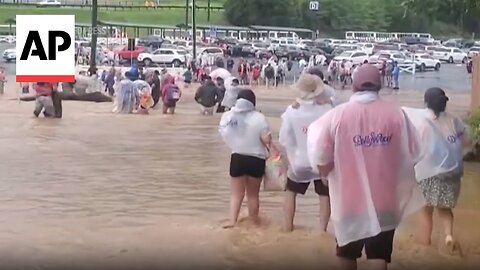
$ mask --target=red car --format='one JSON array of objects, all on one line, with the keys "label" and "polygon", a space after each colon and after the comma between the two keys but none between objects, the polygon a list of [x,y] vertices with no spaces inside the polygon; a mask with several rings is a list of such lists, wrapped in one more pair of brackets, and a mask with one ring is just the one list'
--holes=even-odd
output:
[{"label": "red car", "polygon": [[134,50],[128,50],[127,46],[126,46],[122,48],[122,49],[114,51],[116,55],[117,54],[118,54],[120,59],[132,60],[136,60],[138,57],[140,53],[144,53],[145,51],[145,47],[138,46],[134,48],[136,49]]}]

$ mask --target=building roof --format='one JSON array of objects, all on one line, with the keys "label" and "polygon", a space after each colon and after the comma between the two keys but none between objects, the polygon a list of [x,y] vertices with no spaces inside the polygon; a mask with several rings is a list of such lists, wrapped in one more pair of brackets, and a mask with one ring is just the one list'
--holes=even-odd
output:
[{"label": "building roof", "polygon": [[[239,31],[252,31],[252,29],[248,27],[235,26],[227,25],[205,25],[199,24],[201,25],[196,25],[197,29],[208,29],[215,28],[218,30]],[[190,28],[192,27],[189,23],[188,27]]]},{"label": "building roof", "polygon": [[102,21],[99,20],[98,22],[100,25],[118,27],[137,28],[141,28],[160,29],[178,29],[178,27],[174,25],[164,25],[144,24],[128,23],[122,22]]},{"label": "building roof", "polygon": [[283,27],[277,26],[269,26],[255,25],[251,25],[250,28],[251,28],[258,31],[275,31],[294,32],[312,32],[312,30],[304,28]]},{"label": "building roof", "polygon": [[91,24],[89,23],[75,23],[75,26],[78,27],[91,27]]}]

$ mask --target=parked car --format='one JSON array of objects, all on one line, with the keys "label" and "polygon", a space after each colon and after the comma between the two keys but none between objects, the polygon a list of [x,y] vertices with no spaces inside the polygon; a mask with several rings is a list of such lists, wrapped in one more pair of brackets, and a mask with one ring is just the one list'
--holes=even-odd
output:
[{"label": "parked car", "polygon": [[12,49],[7,49],[4,51],[2,56],[5,61],[8,62],[15,61],[16,59],[16,49],[14,48],[10,48]]},{"label": "parked car", "polygon": [[[415,63],[416,67],[419,71],[423,72],[429,69],[433,69],[437,71],[439,71],[441,66],[441,64],[440,60],[434,58],[430,55],[425,53],[426,54],[415,54]],[[410,61],[405,61],[406,64]]]},{"label": "parked car", "polygon": [[137,60],[144,63],[148,68],[152,63],[163,64],[171,64],[177,67],[188,62],[191,57],[186,50],[174,49],[162,48],[158,49],[151,53],[139,53]]},{"label": "parked car", "polygon": [[47,7],[56,6],[60,6],[62,5],[61,2],[60,2],[56,0],[42,0],[38,2],[37,1],[37,6],[40,7],[45,7],[49,6]]},{"label": "parked car", "polygon": [[255,56],[257,52],[257,51],[262,50],[268,50],[268,49],[270,45],[266,43],[260,42],[252,42],[254,43],[249,43],[245,45],[242,49],[243,53],[249,56]]},{"label": "parked car", "polygon": [[126,46],[122,46],[124,47],[119,47],[122,49],[115,49],[113,53],[118,54],[119,58],[124,60],[128,60],[137,59],[140,54],[145,52],[145,47],[136,46],[134,50],[128,50],[128,47]]},{"label": "parked car", "polygon": [[404,53],[398,51],[392,50],[387,50],[383,51],[379,51],[377,52],[373,55],[369,57],[369,63],[378,63],[378,62],[390,59],[399,63],[403,63],[405,61],[406,57]]},{"label": "parked car", "polygon": [[0,36],[0,43],[15,43],[16,39],[16,37],[11,35],[7,35],[9,36]]},{"label": "parked car", "polygon": [[316,45],[314,41],[310,40],[301,40],[295,45],[299,48],[304,49],[308,49],[316,47]]},{"label": "parked car", "polygon": [[464,52],[457,48],[443,47],[445,48],[438,48],[440,49],[433,54],[438,56],[439,57],[435,57],[441,61],[444,61],[449,63],[453,63],[458,62],[465,63],[468,59],[468,54]]},{"label": "parked car", "polygon": [[147,37],[140,38],[137,43],[137,46],[147,47],[151,49],[151,50],[155,50],[161,48],[162,46],[163,45],[168,43],[169,42],[165,42],[165,40],[158,36],[145,36]]},{"label": "parked car", "polygon": [[357,65],[363,63],[367,63],[369,59],[368,54],[362,51],[344,51],[344,52],[334,58],[335,61],[342,61],[344,60],[352,62],[353,65]]},{"label": "parked car", "polygon": [[393,60],[393,61],[398,63],[399,64],[403,64],[407,59],[405,55],[403,53],[394,51],[389,51],[387,52],[381,53],[378,58],[378,60],[388,61],[389,60]]},{"label": "parked car", "polygon": [[480,55],[480,47],[474,46],[475,47],[471,47],[468,53],[468,57],[471,58],[475,56]]},{"label": "parked car", "polygon": [[198,52],[198,55],[202,55],[203,53],[207,53],[208,56],[216,58],[225,56],[224,55],[224,51],[220,48],[216,47],[203,47],[205,48],[200,48]]},{"label": "parked car", "polygon": [[193,46],[193,41],[189,40],[176,40],[172,42],[173,45],[184,48],[192,48]]},{"label": "parked car", "polygon": [[357,43],[357,45],[359,49],[359,50],[363,51],[369,55],[372,55],[373,53],[374,48],[374,44],[370,43]]},{"label": "parked car", "polygon": [[329,46],[327,43],[320,42],[316,42],[316,43],[315,47],[322,50],[323,51],[327,54],[332,54],[332,53],[334,50],[334,48]]},{"label": "parked car", "polygon": [[289,45],[291,46],[281,46],[276,49],[274,53],[279,58],[286,58],[294,60],[298,60],[302,58],[306,58],[307,61],[308,59],[308,51],[303,50],[293,45]]}]

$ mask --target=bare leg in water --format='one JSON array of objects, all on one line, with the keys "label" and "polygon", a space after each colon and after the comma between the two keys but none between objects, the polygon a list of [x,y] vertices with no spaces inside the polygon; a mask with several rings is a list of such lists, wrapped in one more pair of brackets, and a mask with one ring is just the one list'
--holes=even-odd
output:
[{"label": "bare leg in water", "polygon": [[289,190],[288,189],[285,193],[284,210],[285,221],[285,225],[284,229],[287,233],[293,231],[294,227],[294,219],[296,208],[296,193]]},{"label": "bare leg in water", "polygon": [[418,242],[423,245],[427,245],[427,246],[431,244],[431,237],[433,226],[433,214],[434,208],[430,206],[425,206],[420,210],[419,217],[419,226],[418,228],[419,230],[417,238],[418,238]]},{"label": "bare leg in water", "polygon": [[452,252],[454,251],[456,243],[453,237],[453,228],[454,218],[453,214],[452,209],[446,208],[437,208],[439,216],[443,224],[445,235],[445,244],[449,251]]},{"label": "bare leg in water", "polygon": [[330,207],[330,198],[327,196],[319,196],[320,212],[320,227],[325,233],[327,230],[328,224],[330,217],[331,212]]},{"label": "bare leg in water", "polygon": [[249,217],[255,224],[260,224],[259,213],[259,194],[262,178],[260,178],[248,177],[248,179],[246,185],[247,200]]},{"label": "bare leg in water", "polygon": [[232,228],[236,225],[241,207],[245,194],[247,184],[248,176],[243,176],[241,177],[232,177],[230,184],[231,197],[230,200],[230,214],[229,223],[222,227],[226,229],[228,228]]}]

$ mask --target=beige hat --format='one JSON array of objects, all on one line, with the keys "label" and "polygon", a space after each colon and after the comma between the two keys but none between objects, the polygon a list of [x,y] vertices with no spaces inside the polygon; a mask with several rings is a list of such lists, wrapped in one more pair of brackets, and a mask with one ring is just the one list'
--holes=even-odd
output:
[{"label": "beige hat", "polygon": [[298,99],[306,101],[313,100],[324,92],[324,84],[322,80],[318,76],[306,73],[303,73],[299,78],[299,79],[293,86],[298,92]]}]

